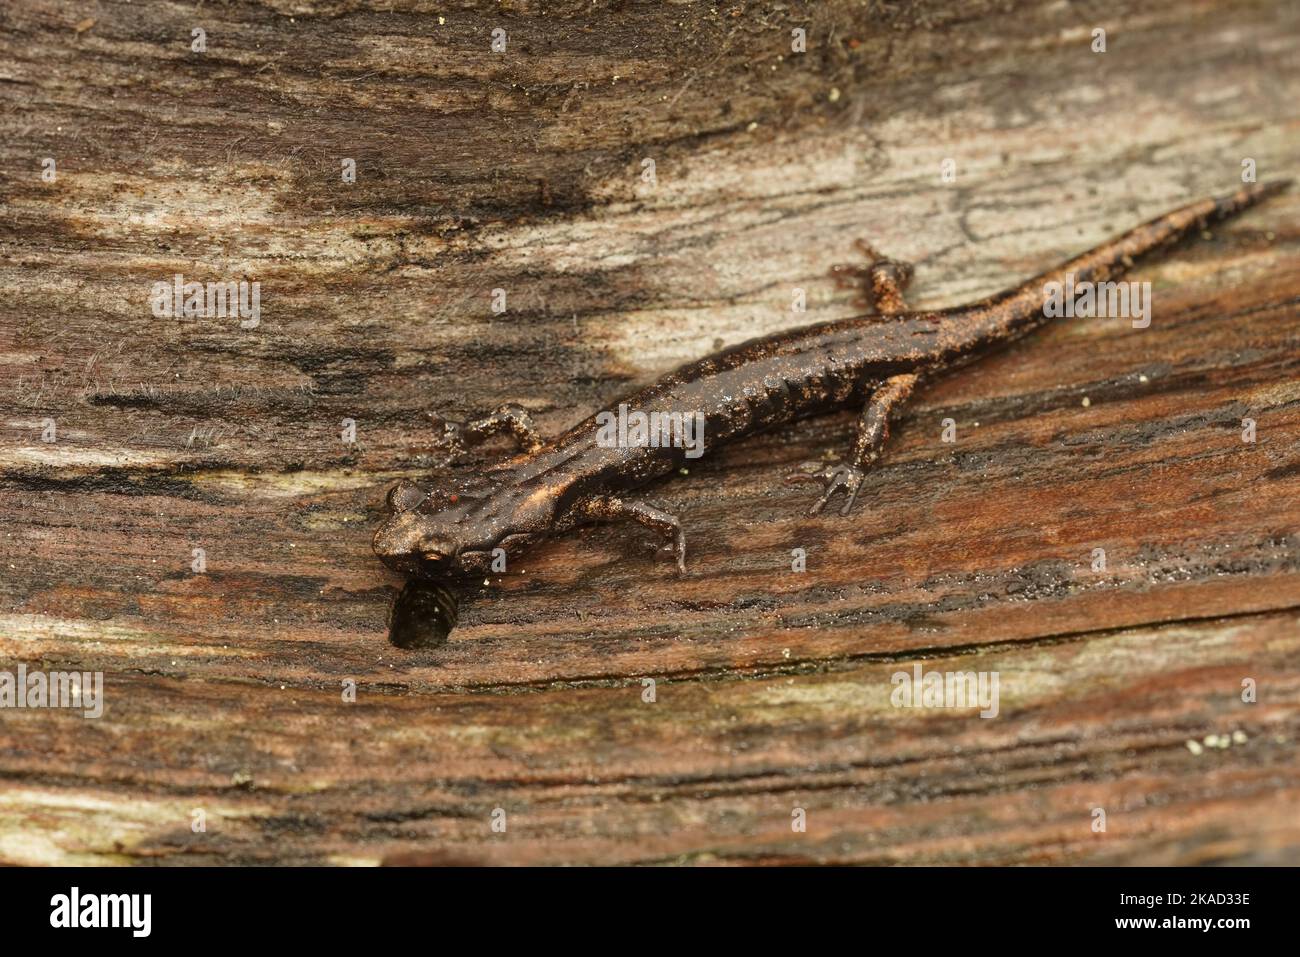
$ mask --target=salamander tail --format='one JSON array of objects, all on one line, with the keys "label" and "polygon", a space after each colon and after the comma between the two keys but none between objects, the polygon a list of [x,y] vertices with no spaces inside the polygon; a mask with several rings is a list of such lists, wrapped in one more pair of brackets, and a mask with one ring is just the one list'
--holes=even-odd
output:
[{"label": "salamander tail", "polygon": [[1139,258],[1160,247],[1175,243],[1203,231],[1210,223],[1225,220],[1288,188],[1292,180],[1278,180],[1265,183],[1249,184],[1232,193],[1191,203],[1147,222],[1113,240],[1083,254],[1053,272],[1057,273],[1074,272],[1076,281],[1087,280],[1101,281],[1124,272]]},{"label": "salamander tail", "polygon": [[1233,193],[1194,202],[1162,215],[1033,278],[1013,289],[980,302],[970,309],[971,320],[981,334],[991,337],[1009,337],[1019,335],[1043,323],[1048,317],[1045,307],[1050,286],[1077,287],[1085,283],[1098,283],[1116,279],[1149,253],[1203,232],[1210,223],[1224,220],[1288,188],[1293,181],[1285,179],[1243,186]]},{"label": "salamander tail", "polygon": [[1250,184],[1233,193],[1222,196],[1214,200],[1215,205],[1214,218],[1220,220],[1231,216],[1264,200],[1287,190],[1293,183],[1293,179],[1280,179],[1264,183]]}]

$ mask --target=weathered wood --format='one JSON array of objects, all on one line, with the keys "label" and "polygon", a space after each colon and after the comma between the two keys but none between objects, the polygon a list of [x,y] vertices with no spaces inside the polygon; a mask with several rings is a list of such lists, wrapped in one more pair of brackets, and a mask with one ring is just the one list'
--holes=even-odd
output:
[{"label": "weathered wood", "polygon": [[[0,661],[105,672],[105,716],[0,709],[0,859],[13,862],[857,862],[878,863],[1300,861],[1300,665],[1300,236],[1294,191],[1138,272],[1156,297],[1150,329],[1115,320],[1067,321],[919,393],[850,517],[804,515],[816,493],[781,480],[803,464],[847,452],[852,415],[831,416],[725,450],[651,493],[686,523],[690,574],[681,580],[642,530],[595,527],[543,546],[468,602],[449,646],[415,654],[387,645],[384,619],[400,582],[369,551],[386,487],[437,462],[425,410],[458,417],[519,401],[552,433],[674,364],[729,342],[855,309],[827,274],[859,238],[919,265],[912,303],[935,307],[990,293],[1180,202],[1233,188],[1248,157],[1262,180],[1300,173],[1300,29],[1287,3],[1119,3],[1092,10],[1029,3],[556,6],[441,12],[420,4],[234,4],[208,9],[102,3],[89,12],[26,0],[0,10],[0,283],[7,306],[0,330]],[[261,282],[262,322],[156,319],[147,308],[152,283],[176,275]],[[920,662],[926,669],[1000,672],[1000,716],[892,708],[890,675]],[[505,446],[494,444],[456,467],[478,469]],[[808,54],[789,53],[794,26],[808,28]],[[1092,27],[1108,29],[1108,53],[1090,52]],[[207,30],[208,53],[189,52],[191,28]],[[808,833],[790,831],[794,807],[808,811]],[[506,289],[508,312],[490,312],[491,290]],[[807,550],[808,572],[791,572],[792,548]],[[509,35],[505,54],[489,50],[494,26]],[[356,420],[358,443],[341,442],[342,419]],[[42,158],[56,158],[57,181],[41,182]],[[1241,702],[1244,678],[1258,682],[1258,703]],[[795,288],[807,291],[808,313],[790,312]],[[507,834],[489,828],[496,807],[508,812]]]}]

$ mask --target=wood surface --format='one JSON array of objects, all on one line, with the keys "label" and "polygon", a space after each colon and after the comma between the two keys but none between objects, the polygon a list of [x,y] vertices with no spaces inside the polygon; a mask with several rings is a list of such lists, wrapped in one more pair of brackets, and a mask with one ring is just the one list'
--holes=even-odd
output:
[{"label": "wood surface", "polygon": [[[806,516],[814,488],[782,483],[785,474],[848,451],[855,412],[820,418],[719,451],[645,495],[684,519],[689,575],[680,579],[642,529],[595,526],[541,546],[470,599],[448,646],[408,653],[386,642],[386,615],[400,583],[370,552],[386,489],[401,476],[428,479],[440,459],[425,412],[461,418],[517,401],[552,435],[680,362],[756,335],[858,311],[829,268],[858,261],[855,238],[918,265],[911,304],[940,307],[995,292],[1174,205],[1236,188],[1248,158],[1261,181],[1300,174],[1300,7],[1279,2],[611,3],[236,2],[215,4],[14,1],[0,9],[0,664],[104,672],[105,714],[0,709],[0,861],[25,864],[1300,863],[1300,188],[1137,270],[1155,297],[1149,329],[1118,320],[1067,320],[919,393],[850,515]],[[154,318],[151,285],[176,275],[261,282],[262,324]],[[924,669],[999,672],[1000,714],[893,708],[891,674]],[[507,448],[496,442],[454,467],[480,469]],[[807,29],[807,53],[790,52],[793,27]],[[206,30],[207,53],[190,52],[192,28]],[[490,311],[492,289],[507,290],[507,312]],[[1107,53],[1090,50],[1093,28],[1107,30]],[[341,182],[342,159],[356,159],[357,182]]]}]

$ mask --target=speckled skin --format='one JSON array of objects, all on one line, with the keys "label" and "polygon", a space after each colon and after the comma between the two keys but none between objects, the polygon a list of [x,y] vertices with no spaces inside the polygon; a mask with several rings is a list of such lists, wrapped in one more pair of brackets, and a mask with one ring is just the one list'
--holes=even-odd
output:
[{"label": "speckled skin", "polygon": [[[846,492],[845,514],[851,508],[866,469],[878,458],[892,415],[920,383],[972,360],[1044,324],[1044,284],[1073,273],[1075,283],[1115,278],[1146,252],[1197,232],[1210,222],[1231,216],[1287,186],[1281,182],[1247,186],[1228,196],[1193,203],[1140,226],[1006,292],[960,307],[928,312],[903,313],[902,291],[912,271],[908,265],[880,260],[864,271],[878,314],[816,324],[745,342],[686,365],[621,401],[632,410],[705,414],[704,447],[706,451],[757,432],[852,403],[866,402],[850,461],[813,475],[793,476],[824,482],[827,489],[812,511],[819,511],[838,490]],[[552,441],[540,440],[522,408],[506,407],[465,428],[445,423],[446,439],[452,451],[495,432],[510,431],[525,451],[491,468],[483,477],[453,489],[426,490],[405,481],[388,493],[394,514],[375,534],[374,550],[389,567],[421,577],[480,572],[489,567],[492,549],[500,546],[511,552],[543,536],[560,533],[582,522],[631,519],[662,533],[684,573],[685,541],[676,517],[623,495],[689,464],[682,448],[609,448],[599,445],[597,417],[588,418]]]}]

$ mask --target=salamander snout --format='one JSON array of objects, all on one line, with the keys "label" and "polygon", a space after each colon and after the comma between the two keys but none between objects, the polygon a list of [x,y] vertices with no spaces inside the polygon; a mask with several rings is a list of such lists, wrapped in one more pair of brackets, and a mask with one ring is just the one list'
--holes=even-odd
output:
[{"label": "salamander snout", "polygon": [[403,481],[388,492],[387,503],[394,513],[376,532],[373,544],[376,554],[392,569],[414,575],[428,575],[447,570],[454,562],[462,546],[451,524],[438,515],[427,510],[431,495],[413,482]]},{"label": "salamander snout", "polygon": [[412,575],[427,575],[450,569],[460,549],[459,543],[435,517],[415,512],[399,512],[386,521],[376,532],[373,543],[374,551],[383,562],[395,570]]}]

